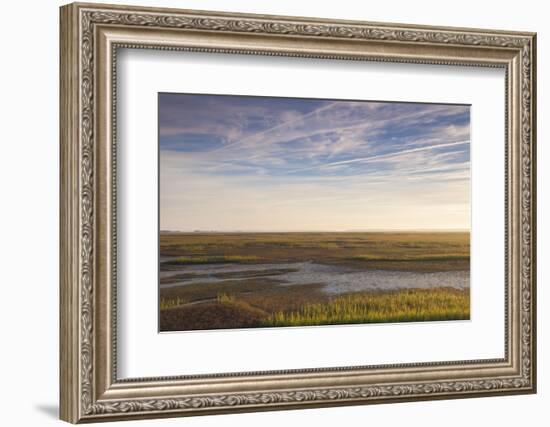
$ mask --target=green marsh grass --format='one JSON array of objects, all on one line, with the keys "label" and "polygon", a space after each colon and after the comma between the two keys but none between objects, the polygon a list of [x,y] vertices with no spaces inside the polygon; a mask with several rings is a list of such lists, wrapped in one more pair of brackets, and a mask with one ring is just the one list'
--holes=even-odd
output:
[{"label": "green marsh grass", "polygon": [[446,253],[441,255],[421,254],[402,254],[398,256],[391,254],[383,256],[377,254],[373,255],[369,254],[362,254],[351,257],[351,259],[362,261],[389,261],[393,262],[406,261],[451,261],[455,260],[464,261],[468,261],[470,258],[469,254],[457,253]]},{"label": "green marsh grass", "polygon": [[464,291],[444,288],[437,289],[419,289],[399,291],[350,294],[336,297],[324,303],[306,304],[297,310],[288,312],[280,311],[273,313],[263,321],[263,326],[299,326],[337,324],[401,322],[449,320],[460,320],[469,319],[470,311],[469,290]]},{"label": "green marsh grass", "polygon": [[160,309],[163,310],[179,307],[184,305],[188,303],[189,301],[183,298],[179,297],[167,298],[162,298],[161,296],[160,303]]},{"label": "green marsh grass", "polygon": [[217,302],[223,304],[230,304],[235,302],[235,296],[224,293],[218,293],[217,296]]},{"label": "green marsh grass", "polygon": [[223,255],[205,256],[200,255],[198,256],[182,256],[175,259],[163,262],[164,265],[178,265],[201,264],[231,263],[239,263],[256,262],[261,261],[259,257],[251,255]]}]

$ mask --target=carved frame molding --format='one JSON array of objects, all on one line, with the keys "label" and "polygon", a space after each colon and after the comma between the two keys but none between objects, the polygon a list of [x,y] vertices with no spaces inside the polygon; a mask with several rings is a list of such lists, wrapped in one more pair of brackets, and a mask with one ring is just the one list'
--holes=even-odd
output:
[{"label": "carved frame molding", "polygon": [[[525,33],[326,20],[72,3],[61,8],[61,299],[61,419],[74,422],[275,409],[479,396],[506,393],[533,393],[536,387],[535,292],[535,34]],[[166,378],[116,380],[116,238],[116,154],[113,148],[116,132],[116,50],[123,47],[292,56],[339,59],[504,67],[507,73],[507,177],[507,225],[506,229],[507,253],[506,357],[501,360],[465,361],[373,367],[357,367]],[[289,379],[300,386],[284,386]],[[274,380],[265,386],[266,377]]]}]

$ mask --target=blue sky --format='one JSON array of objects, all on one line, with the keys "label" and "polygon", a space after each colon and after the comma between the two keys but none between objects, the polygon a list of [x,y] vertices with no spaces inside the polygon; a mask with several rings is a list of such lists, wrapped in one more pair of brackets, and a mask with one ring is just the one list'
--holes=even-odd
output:
[{"label": "blue sky", "polygon": [[470,106],[457,105],[208,95],[182,94],[159,94],[160,176],[160,229],[178,230],[307,231],[379,230],[396,229],[470,229]]}]

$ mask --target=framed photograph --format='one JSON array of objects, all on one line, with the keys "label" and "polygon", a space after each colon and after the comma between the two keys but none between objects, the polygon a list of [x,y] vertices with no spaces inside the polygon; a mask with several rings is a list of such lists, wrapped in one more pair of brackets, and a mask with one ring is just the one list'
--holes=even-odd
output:
[{"label": "framed photograph", "polygon": [[60,352],[61,418],[72,423],[267,410],[529,393],[536,392],[536,332],[535,33],[436,27],[76,3],[61,7],[61,215]]}]

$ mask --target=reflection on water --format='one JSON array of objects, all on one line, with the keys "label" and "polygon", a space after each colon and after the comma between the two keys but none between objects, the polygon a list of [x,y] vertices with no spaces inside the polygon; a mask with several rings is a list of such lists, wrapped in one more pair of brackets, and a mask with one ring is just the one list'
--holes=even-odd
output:
[{"label": "reflection on water", "polygon": [[[182,266],[179,270],[160,271],[160,279],[183,274],[195,277],[183,278],[174,283],[161,284],[161,288],[203,283],[217,283],[226,281],[245,280],[249,279],[256,273],[260,274],[263,279],[271,279],[280,281],[282,285],[301,285],[315,283],[324,285],[324,291],[333,294],[369,290],[382,290],[416,288],[450,287],[458,289],[463,289],[470,286],[470,271],[452,271],[430,272],[374,270],[359,270],[348,267],[336,265],[326,265],[313,262],[296,262],[294,263],[262,264],[219,264]],[[227,277],[222,276],[227,273]]]}]

